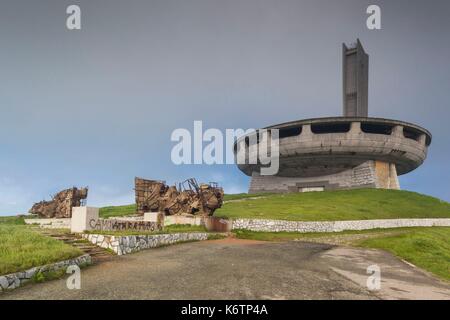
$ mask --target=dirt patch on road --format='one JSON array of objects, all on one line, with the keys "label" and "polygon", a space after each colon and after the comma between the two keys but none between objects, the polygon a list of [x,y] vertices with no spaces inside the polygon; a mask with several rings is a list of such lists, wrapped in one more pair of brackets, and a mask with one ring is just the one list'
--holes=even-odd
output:
[{"label": "dirt patch on road", "polygon": [[412,265],[401,260],[386,251],[374,249],[369,249],[345,247],[336,247],[321,254],[322,258],[329,262],[331,270],[347,278],[362,287],[367,287],[368,277],[374,274],[367,269],[374,267],[379,269],[380,284],[380,288],[376,290],[372,291],[372,293],[382,299],[427,299],[450,300],[450,287],[448,283],[444,282]]}]

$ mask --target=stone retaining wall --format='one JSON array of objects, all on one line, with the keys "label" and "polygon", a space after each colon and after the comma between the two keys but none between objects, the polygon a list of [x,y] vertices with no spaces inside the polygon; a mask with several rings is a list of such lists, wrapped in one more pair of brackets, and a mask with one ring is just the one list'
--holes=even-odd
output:
[{"label": "stone retaining wall", "polygon": [[46,273],[58,271],[62,269],[66,269],[69,265],[88,265],[92,263],[91,257],[88,253],[79,257],[42,266],[32,268],[27,270],[6,275],[0,276],[0,292],[17,288],[30,281],[34,276],[40,272],[44,274]]},{"label": "stone retaining wall", "polygon": [[94,234],[82,234],[82,237],[90,242],[103,248],[112,250],[119,255],[127,254],[145,249],[158,247],[160,246],[172,244],[179,242],[202,240],[208,240],[208,233],[174,233],[172,234],[139,235],[121,236],[104,235]]},{"label": "stone retaining wall", "polygon": [[346,230],[363,230],[381,228],[419,227],[446,226],[450,226],[450,219],[442,218],[444,219],[391,219],[369,220],[334,221],[313,221],[309,222],[301,221],[270,220],[260,219],[234,219],[232,222],[232,229],[244,229],[254,231],[279,232],[283,231],[290,232],[300,232],[304,233],[311,232],[338,232]]}]

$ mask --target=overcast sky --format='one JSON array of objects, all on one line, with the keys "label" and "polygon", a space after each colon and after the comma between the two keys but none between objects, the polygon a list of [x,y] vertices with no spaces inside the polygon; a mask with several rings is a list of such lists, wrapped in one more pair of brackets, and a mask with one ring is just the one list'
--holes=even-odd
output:
[{"label": "overcast sky", "polygon": [[[400,177],[401,188],[432,195],[450,201],[450,171],[449,167],[450,143],[450,0],[441,1],[281,0],[128,0],[45,1],[1,0],[0,9],[0,215],[26,212],[34,202],[48,198],[61,189],[73,186],[90,186],[89,204],[95,206],[134,203],[134,176],[166,180],[171,183],[193,176],[202,181],[219,181],[227,193],[246,192],[250,180],[233,165],[175,166],[170,159],[170,133],[177,128],[192,129],[194,120],[203,120],[205,128],[251,128],[304,118],[342,115],[341,42],[352,43],[359,37],[370,57],[369,96],[369,115],[413,122],[430,130],[434,136],[427,160],[416,171]],[[82,9],[82,30],[70,31],[66,28],[66,7],[77,3]],[[366,9],[369,4],[378,4],[382,11],[382,30],[371,31],[366,28]]]}]

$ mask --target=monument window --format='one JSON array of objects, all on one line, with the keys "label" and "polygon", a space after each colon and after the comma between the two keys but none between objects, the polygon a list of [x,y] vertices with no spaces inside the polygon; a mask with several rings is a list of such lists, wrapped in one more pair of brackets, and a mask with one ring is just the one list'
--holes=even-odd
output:
[{"label": "monument window", "polygon": [[312,124],[311,127],[311,131],[316,134],[337,133],[345,133],[350,131],[350,123],[322,123],[320,124]]},{"label": "monument window", "polygon": [[404,127],[403,130],[403,134],[405,138],[411,139],[417,141],[419,141],[421,133],[421,132],[412,128]]},{"label": "monument window", "polygon": [[380,134],[389,135],[392,133],[393,126],[391,125],[382,124],[374,123],[361,123],[361,130],[366,133]]},{"label": "monument window", "polygon": [[302,127],[293,127],[295,128],[291,128],[281,129],[279,131],[279,137],[280,139],[290,137],[296,136],[300,135],[302,131]]}]

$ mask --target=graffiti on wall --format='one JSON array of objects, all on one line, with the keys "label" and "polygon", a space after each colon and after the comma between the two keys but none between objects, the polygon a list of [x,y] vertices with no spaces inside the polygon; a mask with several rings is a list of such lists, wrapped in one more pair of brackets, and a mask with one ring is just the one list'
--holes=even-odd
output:
[{"label": "graffiti on wall", "polygon": [[89,221],[89,225],[93,230],[106,231],[119,231],[126,230],[147,231],[151,232],[156,231],[161,231],[162,227],[161,223],[154,222],[148,221],[129,221],[110,219],[92,219]]}]

